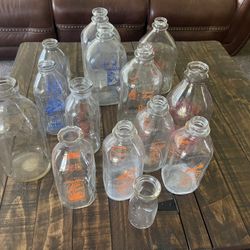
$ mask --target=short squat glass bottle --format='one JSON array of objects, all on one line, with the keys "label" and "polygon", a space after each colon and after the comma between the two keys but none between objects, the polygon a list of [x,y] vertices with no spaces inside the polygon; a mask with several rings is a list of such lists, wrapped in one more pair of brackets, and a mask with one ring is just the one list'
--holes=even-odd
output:
[{"label": "short squat glass bottle", "polygon": [[162,85],[162,75],[157,67],[154,62],[154,54],[152,45],[148,43],[144,44],[139,44],[135,52],[135,57],[124,66],[121,72],[121,88],[120,101],[118,107],[118,120],[125,119],[129,120],[133,122],[135,119],[138,112],[146,108],[146,105],[150,98],[159,93]]},{"label": "short squat glass bottle", "polygon": [[81,128],[83,132],[83,137],[92,145],[94,152],[98,151],[100,144],[100,112],[98,100],[93,95],[92,89],[93,85],[91,81],[86,78],[82,77],[78,77],[70,80],[70,88],[71,94],[67,97],[66,102],[65,111],[66,125],[73,125],[77,126]]},{"label": "short squat glass bottle", "polygon": [[61,73],[56,70],[56,63],[50,60],[41,61],[38,65],[38,72],[33,88],[33,92],[37,106],[40,112],[42,119],[44,127],[48,134],[56,135],[60,129],[65,126],[65,119],[64,115],[65,109],[65,101],[68,94],[68,83],[65,77]]},{"label": "short squat glass bottle", "polygon": [[168,23],[166,18],[162,17],[158,17],[154,19],[152,26],[153,29],[143,37],[140,41],[142,43],[148,42],[152,43],[154,49],[155,55],[154,59],[156,64],[159,68],[162,74],[163,78],[163,83],[161,91],[164,94],[170,91],[172,84],[175,69],[177,58],[177,49],[174,40],[167,30],[168,28]]},{"label": "short squat glass bottle", "polygon": [[212,141],[209,135],[210,131],[209,123],[207,119],[199,116],[195,116],[190,120],[186,123],[185,127],[179,129],[175,131],[172,135],[168,150],[168,154],[165,166],[162,169],[162,178],[165,186],[168,191],[174,194],[187,194],[195,191],[198,187],[211,160],[213,153],[213,148]]},{"label": "short squat glass bottle", "polygon": [[73,126],[67,126],[59,131],[58,136],[59,143],[54,148],[52,152],[52,166],[55,182],[61,203],[68,208],[74,209],[89,206],[95,200],[96,192],[96,171],[94,155],[92,147],[87,141],[83,139],[82,131],[79,127]]},{"label": "short squat glass bottle", "polygon": [[142,140],[144,147],[145,151],[144,164],[144,172],[151,172],[155,171],[159,169],[163,166],[166,156],[167,146],[169,142],[171,133],[174,131],[174,123],[172,118],[169,112],[168,104],[166,98],[162,96],[156,95],[147,103],[147,108],[137,114],[135,125],[137,129],[139,135]]},{"label": "short squat glass bottle", "polygon": [[19,93],[19,89],[15,79],[10,77],[6,77],[4,78],[0,78],[0,155],[0,164],[3,168],[6,174],[19,182],[27,182],[39,179],[45,175],[50,169],[50,159],[47,148],[46,135],[41,125],[41,121],[35,104]]},{"label": "short squat glass bottle", "polygon": [[109,198],[120,201],[129,199],[133,192],[133,184],[136,178],[142,175],[143,171],[143,159],[144,151],[142,142],[140,138],[137,133],[136,129],[130,121],[122,120],[117,123],[112,132],[112,134],[108,135],[103,142],[103,179],[105,190]]},{"label": "short squat glass bottle", "polygon": [[96,92],[99,93],[99,101],[100,105],[106,105],[117,104],[119,100],[120,84],[120,70],[125,64],[127,60],[125,48],[123,46],[115,37],[113,27],[110,23],[99,24],[97,30],[97,35],[96,37],[89,46],[87,50],[86,59],[87,77],[93,82]]},{"label": "short squat glass bottle", "polygon": [[144,229],[148,228],[153,224],[158,208],[158,197],[161,191],[161,186],[159,181],[155,177],[148,175],[144,175],[137,178],[133,185],[133,195],[130,199],[129,203],[128,218],[131,224],[135,227],[139,229]]},{"label": "short squat glass bottle", "polygon": [[169,93],[167,97],[169,104],[170,108],[170,112],[174,120],[176,127],[180,128],[180,127],[184,126],[186,122],[194,116],[203,116],[209,120],[211,117],[213,109],[213,105],[212,98],[206,86],[206,82],[208,81],[208,73],[209,69],[208,65],[202,62],[198,61],[189,62],[184,73],[184,79]]},{"label": "short squat glass bottle", "polygon": [[45,60],[53,60],[56,64],[56,69],[68,80],[70,80],[71,76],[70,68],[68,59],[64,53],[59,47],[59,44],[57,40],[52,38],[50,38],[42,41],[43,50],[42,50],[39,58],[38,63]]}]

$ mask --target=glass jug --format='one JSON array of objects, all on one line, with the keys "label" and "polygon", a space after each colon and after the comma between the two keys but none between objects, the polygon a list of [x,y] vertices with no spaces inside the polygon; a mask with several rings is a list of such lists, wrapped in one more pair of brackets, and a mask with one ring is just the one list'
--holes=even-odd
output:
[{"label": "glass jug", "polygon": [[135,57],[124,66],[121,72],[121,88],[120,101],[118,107],[118,120],[125,119],[129,120],[133,122],[135,120],[137,113],[145,108],[147,103],[153,95],[159,94],[162,84],[162,75],[157,67],[154,62],[154,57],[153,48],[151,44],[148,43],[144,44],[139,44],[135,52]]},{"label": "glass jug", "polygon": [[85,139],[84,141],[82,131],[79,127],[73,126],[67,126],[59,131],[58,136],[59,143],[54,148],[52,152],[52,166],[55,182],[61,203],[68,208],[74,209],[89,206],[95,200],[96,184],[96,170],[93,150],[90,144]]},{"label": "glass jug", "polygon": [[154,59],[156,64],[160,70],[162,74],[163,78],[163,83],[161,91],[162,94],[169,92],[172,86],[173,77],[175,69],[177,58],[177,49],[174,40],[167,30],[168,28],[168,23],[166,18],[162,17],[158,17],[154,19],[152,26],[153,29],[142,38],[140,40],[141,43],[149,42],[152,43],[154,49],[155,57]]},{"label": "glass jug", "polygon": [[207,119],[199,116],[195,116],[190,120],[186,123],[185,127],[179,129],[175,131],[172,135],[170,143],[169,143],[167,159],[165,165],[162,169],[162,178],[165,186],[168,191],[174,194],[179,194],[179,195],[191,193],[197,189],[204,174],[210,162],[213,155],[213,148],[212,141],[209,135],[210,131],[209,123]]},{"label": "glass jug", "polygon": [[170,108],[170,112],[174,120],[176,127],[180,128],[185,125],[188,120],[197,115],[205,117],[209,120],[211,117],[213,109],[213,105],[212,98],[206,86],[206,83],[208,79],[208,73],[209,69],[208,65],[202,62],[198,61],[189,62],[184,73],[184,79],[169,93],[167,97],[169,104]]},{"label": "glass jug", "polygon": [[41,178],[49,171],[51,166],[47,149],[46,136],[41,124],[40,117],[37,109],[33,102],[21,95],[20,95],[18,86],[15,79],[10,77],[0,78],[0,159],[0,164],[8,176],[13,178],[19,182],[27,182],[36,180]]},{"label": "glass jug", "polygon": [[140,138],[137,133],[136,129],[130,121],[123,120],[119,121],[113,129],[112,134],[108,135],[103,142],[103,179],[105,190],[109,198],[119,201],[126,200],[130,198],[133,192],[133,185],[134,181],[137,177],[142,175],[143,171],[143,161],[144,151],[142,142]]},{"label": "glass jug", "polygon": [[87,50],[86,59],[87,77],[93,82],[96,92],[99,93],[99,101],[100,105],[106,105],[117,104],[119,100],[120,84],[120,72],[121,68],[126,64],[127,58],[125,49],[121,43],[116,39],[114,35],[113,26],[108,23],[98,25],[97,31],[97,35],[96,37],[89,46]]},{"label": "glass jug", "polygon": [[166,155],[167,146],[170,139],[170,135],[174,130],[174,123],[172,118],[169,112],[169,107],[166,98],[162,96],[156,95],[147,103],[147,108],[137,114],[135,124],[139,135],[142,140],[144,147],[145,151],[144,164],[144,172],[151,172],[156,171],[161,168],[164,162]]},{"label": "glass jug", "polygon": [[86,78],[82,77],[78,77],[70,80],[70,88],[71,94],[67,97],[66,102],[65,113],[66,125],[73,125],[77,126],[81,128],[83,132],[83,137],[92,145],[94,152],[97,152],[100,146],[100,111],[99,106],[98,99],[94,97],[92,91],[93,85],[91,81]]}]

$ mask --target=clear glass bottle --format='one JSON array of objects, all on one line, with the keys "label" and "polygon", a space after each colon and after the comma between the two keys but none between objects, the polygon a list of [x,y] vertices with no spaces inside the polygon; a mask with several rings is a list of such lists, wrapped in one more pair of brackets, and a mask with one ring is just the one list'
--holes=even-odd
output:
[{"label": "clear glass bottle", "polygon": [[169,104],[170,108],[170,112],[174,120],[176,127],[179,128],[185,125],[186,122],[194,116],[198,115],[203,116],[210,120],[212,113],[213,109],[213,105],[212,98],[206,86],[206,83],[208,79],[208,73],[209,69],[208,65],[202,62],[198,61],[189,62],[184,73],[184,79],[169,93],[167,97]]},{"label": "clear glass bottle", "polygon": [[68,208],[75,209],[89,206],[95,200],[96,192],[96,168],[93,150],[89,142],[83,139],[82,131],[79,127],[73,126],[67,126],[60,130],[57,137],[58,137],[59,143],[54,148],[52,152],[52,166],[55,182],[61,203]]},{"label": "clear glass bottle", "polygon": [[108,135],[103,142],[103,179],[105,190],[109,198],[120,201],[129,199],[133,192],[133,183],[135,179],[143,174],[143,162],[144,150],[142,142],[140,138],[137,133],[136,129],[130,121],[123,120],[119,121],[113,129],[112,134]]},{"label": "clear glass bottle", "polygon": [[147,103],[147,108],[137,114],[135,124],[136,129],[137,127],[138,134],[142,140],[144,147],[145,151],[144,164],[144,172],[151,172],[156,171],[161,168],[164,162],[166,155],[167,146],[170,139],[170,135],[174,130],[174,123],[172,118],[169,112],[169,107],[166,98],[162,96],[156,95]]},{"label": "clear glass bottle", "polygon": [[153,224],[158,208],[158,197],[161,191],[161,185],[159,181],[155,177],[148,175],[144,175],[137,178],[133,185],[133,195],[130,199],[129,204],[128,214],[128,218],[131,224],[135,227],[139,229],[144,229],[148,228]]},{"label": "clear glass bottle", "polygon": [[40,112],[44,126],[44,127],[48,134],[56,135],[60,129],[65,126],[65,119],[64,115],[65,109],[65,101],[68,94],[68,83],[65,78],[60,72],[56,70],[56,63],[51,60],[41,61],[38,65],[38,72],[33,88],[33,92],[37,106]]},{"label": "clear glass bottle", "polygon": [[163,78],[163,83],[161,91],[162,94],[169,92],[171,88],[177,59],[177,49],[173,38],[167,30],[168,28],[168,23],[166,18],[162,17],[158,17],[154,19],[152,26],[153,29],[149,32],[142,38],[140,40],[141,43],[149,42],[152,43],[154,49],[155,57],[154,59],[156,64],[159,68],[162,74]]},{"label": "clear glass bottle", "polygon": [[168,151],[167,159],[165,165],[162,169],[162,178],[165,186],[168,191],[174,194],[179,194],[179,195],[191,193],[197,189],[204,174],[210,162],[213,155],[213,146],[212,141],[209,135],[210,131],[209,123],[207,119],[200,116],[196,116],[189,120],[184,127],[177,130],[172,134],[171,140],[169,144]]},{"label": "clear glass bottle", "polygon": [[99,24],[97,30],[97,35],[96,37],[89,46],[87,50],[86,59],[87,77],[93,82],[96,92],[99,93],[99,102],[102,106],[106,105],[117,104],[119,100],[120,84],[120,71],[127,61],[126,51],[122,44],[115,38],[113,28],[108,22],[103,24]]},{"label": "clear glass bottle", "polygon": [[162,75],[157,67],[154,62],[154,54],[152,45],[148,43],[144,44],[139,44],[135,52],[135,57],[124,66],[121,72],[121,90],[120,99],[118,107],[118,120],[125,119],[129,120],[133,122],[135,120],[137,113],[145,108],[147,103],[153,95],[159,94],[162,84]]},{"label": "clear glass bottle", "polygon": [[56,63],[56,67],[59,72],[66,77],[67,80],[70,80],[71,76],[70,67],[68,59],[64,53],[59,47],[59,44],[57,40],[52,38],[50,38],[42,41],[43,50],[41,52],[40,56],[38,60],[38,63],[45,60],[52,60]]},{"label": "clear glass bottle", "polygon": [[38,111],[34,103],[19,93],[19,89],[15,79],[10,77],[6,77],[4,78],[0,78],[0,155],[0,164],[8,176],[13,178],[19,182],[27,182],[37,180],[44,176],[49,171],[51,166],[47,148],[46,135],[41,125],[40,116],[38,115]]},{"label": "clear glass bottle", "polygon": [[65,110],[65,117],[67,125],[74,125],[79,127],[82,129],[84,138],[92,145],[94,152],[97,152],[100,146],[100,111],[98,99],[94,97],[92,92],[93,84],[89,79],[82,77],[78,77],[70,80],[70,88],[71,94],[67,97],[66,101]]}]

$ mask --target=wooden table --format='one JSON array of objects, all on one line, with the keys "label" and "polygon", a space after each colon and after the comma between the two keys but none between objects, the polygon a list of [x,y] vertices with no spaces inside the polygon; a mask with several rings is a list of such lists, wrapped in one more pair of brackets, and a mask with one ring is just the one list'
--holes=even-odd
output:
[{"label": "wooden table", "polygon": [[[0,249],[67,249],[112,249],[119,250],[126,249],[130,250],[175,249],[224,249],[228,247],[232,249],[247,249],[250,245],[250,118],[249,110],[250,85],[237,65],[218,42],[183,42],[177,43],[179,54],[175,78],[175,84],[181,80],[187,63],[192,60],[200,60],[206,62],[210,68],[210,80],[208,87],[212,95],[214,103],[214,112],[211,124],[211,133],[215,150],[213,159],[198,190],[192,194],[175,197],[179,210],[166,211],[163,201],[171,199],[164,187],[160,197],[161,208],[153,225],[148,230],[139,230],[132,227],[128,220],[127,215],[128,201],[116,202],[108,199],[105,193],[102,180],[102,161],[101,150],[96,154],[97,176],[97,197],[95,201],[90,207],[73,211],[65,208],[60,205],[51,170],[48,175],[39,181],[26,184],[15,183],[11,178],[6,178],[1,169],[0,178]],[[25,43],[20,46],[11,76],[17,79],[22,93],[32,99],[32,88],[37,70],[37,59],[42,46],[38,43]],[[83,76],[80,43],[62,43],[61,47],[69,58],[73,76]],[[116,106],[102,107],[102,139],[109,134],[116,122]],[[129,57],[132,57],[136,43],[125,43]],[[57,142],[56,138],[51,136],[49,141],[51,148]],[[160,178],[159,171],[156,175]]]}]

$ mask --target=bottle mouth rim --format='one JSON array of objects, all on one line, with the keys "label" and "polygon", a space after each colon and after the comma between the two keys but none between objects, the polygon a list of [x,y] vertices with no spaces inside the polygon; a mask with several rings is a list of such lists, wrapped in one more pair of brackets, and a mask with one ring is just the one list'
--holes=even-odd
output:
[{"label": "bottle mouth rim", "polygon": [[70,80],[70,82],[69,87],[71,92],[78,94],[83,94],[87,93],[91,91],[93,87],[93,84],[91,80],[85,77],[76,77]]},{"label": "bottle mouth rim", "polygon": [[199,116],[195,116],[190,119],[190,120],[186,122],[185,127],[186,127],[188,132],[193,135],[199,137],[207,137],[210,133],[210,129],[209,122],[205,117]]},{"label": "bottle mouth rim", "polygon": [[2,76],[4,77],[0,77],[0,93],[1,95],[5,95],[9,93],[12,90],[16,88],[17,88],[17,83],[16,79],[9,76]]},{"label": "bottle mouth rim", "polygon": [[59,142],[62,142],[66,144],[73,144],[78,141],[82,138],[82,132],[81,128],[80,128],[76,126],[67,126],[63,128],[58,132],[57,137]]},{"label": "bottle mouth rim", "polygon": [[157,30],[164,30],[168,29],[169,26],[168,21],[165,17],[157,17],[153,20],[155,21],[152,23],[153,28],[155,28]]},{"label": "bottle mouth rim", "polygon": [[108,10],[106,8],[102,7],[97,7],[93,9],[92,10],[92,15],[95,16],[107,16],[108,12]]},{"label": "bottle mouth rim", "polygon": [[96,36],[99,38],[101,38],[107,36],[107,35],[111,37],[114,35],[114,27],[111,23],[107,22],[103,23],[101,23],[97,25],[97,32]]},{"label": "bottle mouth rim", "polygon": [[134,126],[132,122],[128,120],[122,120],[118,122],[113,129],[113,133],[118,137],[122,139],[128,139],[132,138],[135,132],[137,133],[137,131]]},{"label": "bottle mouth rim", "polygon": [[54,70],[56,66],[56,62],[52,60],[43,60],[38,63],[38,68],[39,72],[43,73],[44,72],[49,72]]},{"label": "bottle mouth rim", "polygon": [[184,73],[185,76],[188,77],[191,82],[197,82],[202,81],[208,78],[209,66],[205,63],[201,61],[192,61],[188,63],[186,69]]},{"label": "bottle mouth rim", "polygon": [[154,54],[153,47],[151,43],[145,42],[147,43],[139,43],[134,53],[135,57],[140,60],[146,60],[144,61],[151,60],[154,58]]},{"label": "bottle mouth rim", "polygon": [[155,95],[148,101],[147,106],[148,108],[153,110],[155,115],[162,115],[167,111],[169,110],[169,105],[167,99],[163,96],[159,95]]},{"label": "bottle mouth rim", "polygon": [[42,41],[42,46],[47,49],[52,49],[57,47],[58,45],[58,40],[53,38],[49,38]]}]

